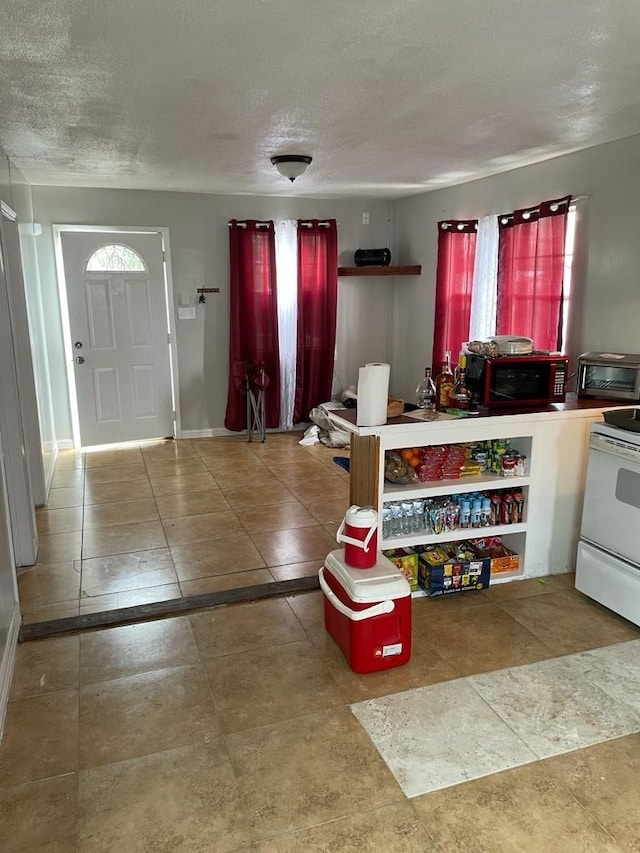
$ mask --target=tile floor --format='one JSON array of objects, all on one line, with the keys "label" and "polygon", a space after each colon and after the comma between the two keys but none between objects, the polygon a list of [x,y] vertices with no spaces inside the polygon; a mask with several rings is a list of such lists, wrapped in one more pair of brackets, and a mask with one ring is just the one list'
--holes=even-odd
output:
[{"label": "tile floor", "polygon": [[[571,575],[498,586],[465,598],[413,600],[413,655],[407,666],[367,675],[355,675],[323,628],[321,596],[318,592],[212,609],[191,615],[23,644],[19,652],[0,755],[0,849],[5,853],[112,853],[294,852],[455,853],[619,853],[640,849],[640,735],[632,734],[408,798],[350,706],[433,685],[453,706],[442,707],[457,728],[474,727],[474,704],[459,690],[469,676],[481,683],[486,674],[542,662],[566,685],[561,657],[581,661],[580,672],[616,701],[630,693],[639,629],[575,592]],[[160,525],[167,541],[144,548],[145,562],[98,564],[103,567],[80,577],[82,555],[61,540],[49,542],[48,582],[58,600],[43,595],[26,609],[80,607],[92,582],[94,597],[128,594],[132,589],[105,590],[98,582],[141,572],[150,590],[225,577],[208,562],[206,547],[199,551],[197,577],[180,577],[180,551],[203,543],[170,544],[167,510],[193,508],[188,488],[163,505],[163,486],[153,480],[194,481],[210,502],[206,515],[230,511],[246,532],[244,510],[229,496],[247,491],[243,477],[224,481],[221,468],[198,469],[205,456],[194,446],[186,452],[197,470],[150,474],[144,450],[126,466],[95,465],[107,479],[117,467],[146,474],[130,481],[123,494],[131,503],[153,499],[160,519],[148,518],[140,505],[126,517],[129,525]],[[246,471],[249,452],[259,480],[276,490],[275,478],[314,519],[314,533],[331,537],[331,524],[319,509],[331,502],[327,484],[344,489],[344,478],[311,453],[317,486],[305,494],[287,460],[260,461],[268,447],[238,450]],[[224,541],[246,536],[262,563],[242,570],[243,577],[288,565],[293,528],[273,529],[270,553],[260,532],[227,535]],[[140,539],[95,536],[87,561],[114,557],[110,547],[151,542],[159,530],[145,528]],[[86,497],[117,494],[118,478],[99,482],[86,478]],[[77,501],[82,495],[72,477],[57,479],[58,501]],[[75,570],[75,587],[65,580],[68,566]],[[424,718],[411,721],[416,732],[427,723]],[[44,535],[83,532],[57,528]],[[104,520],[110,510],[86,514]],[[65,469],[82,482],[75,464]],[[637,691],[630,716],[639,714]],[[66,525],[63,514],[46,521]],[[319,566],[316,556],[298,562]],[[246,518],[260,519],[260,506]],[[222,495],[230,510],[215,503]],[[58,557],[69,546],[73,556]],[[94,469],[87,456],[86,475]]]},{"label": "tile floor", "polygon": [[40,547],[37,565],[19,573],[19,592],[24,623],[123,607],[315,574],[325,555],[335,546],[335,532],[348,505],[348,474],[333,462],[333,456],[349,453],[323,446],[300,447],[301,432],[282,434],[269,434],[265,443],[247,441],[239,437],[155,442],[92,452],[62,451],[58,460],[47,507],[37,511]]}]

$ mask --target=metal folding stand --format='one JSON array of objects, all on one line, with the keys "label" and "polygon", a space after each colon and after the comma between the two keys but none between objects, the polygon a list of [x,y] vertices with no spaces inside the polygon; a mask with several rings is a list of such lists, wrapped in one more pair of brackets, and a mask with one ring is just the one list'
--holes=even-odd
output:
[{"label": "metal folding stand", "polygon": [[261,442],[265,441],[266,436],[265,421],[265,390],[266,384],[264,366],[255,362],[247,362],[246,369],[246,389],[247,441],[252,443],[254,430],[259,437]]}]

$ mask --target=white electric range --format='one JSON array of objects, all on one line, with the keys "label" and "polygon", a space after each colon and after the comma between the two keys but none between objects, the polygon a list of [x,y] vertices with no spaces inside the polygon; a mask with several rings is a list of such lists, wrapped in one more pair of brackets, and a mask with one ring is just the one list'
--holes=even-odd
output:
[{"label": "white electric range", "polygon": [[636,624],[640,626],[640,409],[626,409],[604,414],[608,422],[592,424],[581,530],[577,557],[575,586],[580,591]]}]

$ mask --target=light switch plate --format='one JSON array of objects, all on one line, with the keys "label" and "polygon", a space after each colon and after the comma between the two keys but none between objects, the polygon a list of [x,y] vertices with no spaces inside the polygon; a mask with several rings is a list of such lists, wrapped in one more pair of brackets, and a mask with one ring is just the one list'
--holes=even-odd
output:
[{"label": "light switch plate", "polygon": [[193,306],[189,307],[178,307],[178,319],[196,319],[196,308]]}]

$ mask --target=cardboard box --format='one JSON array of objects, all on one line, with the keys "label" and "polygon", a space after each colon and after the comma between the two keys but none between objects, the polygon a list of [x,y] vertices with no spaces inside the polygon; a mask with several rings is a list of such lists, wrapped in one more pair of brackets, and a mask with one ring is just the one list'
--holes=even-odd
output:
[{"label": "cardboard box", "polygon": [[488,557],[468,560],[451,559],[445,563],[433,565],[423,555],[419,555],[418,580],[420,586],[432,597],[485,589],[489,587],[491,571],[491,561]]},{"label": "cardboard box", "polygon": [[496,574],[503,573],[518,572],[520,565],[520,556],[513,552],[509,555],[491,559],[491,572]]},{"label": "cardboard box", "polygon": [[400,570],[409,583],[412,592],[418,589],[418,554],[413,551],[409,548],[400,548],[383,551],[382,553],[388,559]]},{"label": "cardboard box", "polygon": [[478,549],[478,555],[491,559],[491,574],[500,574],[517,572],[520,567],[520,556],[507,547],[499,538],[486,540],[486,545],[480,545]]}]

